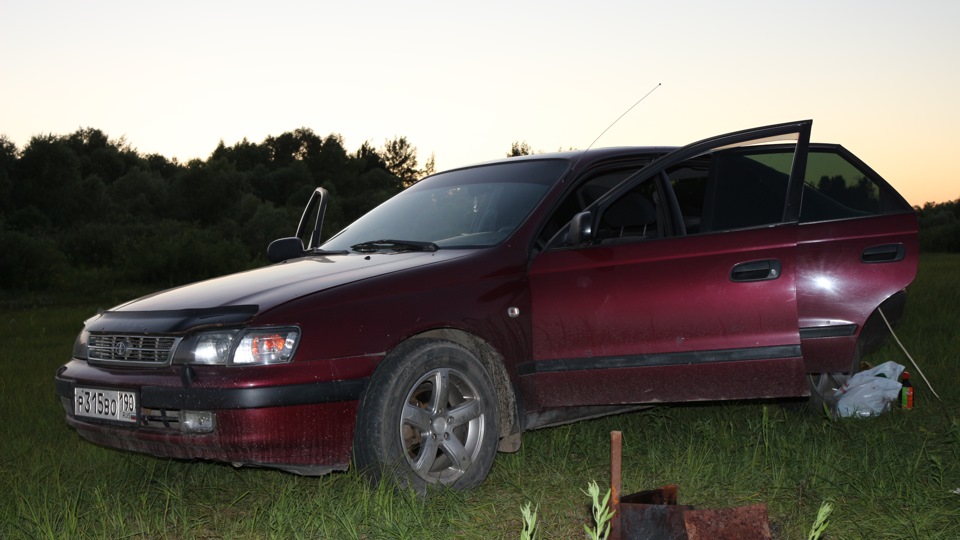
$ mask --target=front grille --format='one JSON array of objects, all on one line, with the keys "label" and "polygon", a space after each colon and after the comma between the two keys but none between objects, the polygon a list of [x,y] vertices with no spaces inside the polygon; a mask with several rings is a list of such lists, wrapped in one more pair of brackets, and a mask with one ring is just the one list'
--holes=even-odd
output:
[{"label": "front grille", "polygon": [[163,336],[121,335],[113,335],[91,334],[88,341],[88,358],[91,363],[107,363],[112,364],[160,366],[168,364],[180,338]]}]

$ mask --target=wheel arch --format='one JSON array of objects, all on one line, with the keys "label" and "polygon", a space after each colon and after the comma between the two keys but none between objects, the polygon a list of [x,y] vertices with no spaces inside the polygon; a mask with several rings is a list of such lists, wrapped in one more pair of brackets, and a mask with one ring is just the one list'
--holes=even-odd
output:
[{"label": "wheel arch", "polygon": [[883,320],[885,316],[892,327],[896,325],[903,316],[906,299],[906,290],[900,290],[887,298],[873,309],[856,335],[850,350],[849,368],[843,371],[829,372],[811,372],[807,374],[811,392],[810,401],[812,406],[807,409],[818,415],[825,403],[829,405],[835,391],[846,382],[851,376],[859,371],[862,357],[876,350],[884,343],[891,331]]},{"label": "wheel arch", "polygon": [[414,335],[401,343],[398,347],[411,340],[420,339],[438,339],[453,342],[463,347],[476,356],[480,363],[485,367],[493,382],[497,398],[498,423],[500,427],[498,451],[511,452],[519,450],[521,430],[518,413],[517,396],[504,364],[504,357],[485,340],[471,333],[455,328],[437,328]]},{"label": "wheel arch", "polygon": [[904,289],[889,296],[874,309],[864,322],[860,332],[858,341],[862,341],[863,353],[867,354],[876,350],[884,343],[891,333],[882,319],[884,315],[892,326],[896,326],[902,318],[905,311],[906,299],[906,290]]}]

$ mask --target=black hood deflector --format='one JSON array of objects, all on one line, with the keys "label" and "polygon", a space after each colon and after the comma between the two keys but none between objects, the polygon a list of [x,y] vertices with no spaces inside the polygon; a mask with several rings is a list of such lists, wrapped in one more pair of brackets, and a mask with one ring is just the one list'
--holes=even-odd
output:
[{"label": "black hood deflector", "polygon": [[206,308],[196,308],[177,310],[143,311],[106,311],[86,324],[87,331],[96,332],[147,334],[156,333],[181,333],[199,327],[213,327],[239,325],[250,319],[260,311],[258,305],[237,305]]}]

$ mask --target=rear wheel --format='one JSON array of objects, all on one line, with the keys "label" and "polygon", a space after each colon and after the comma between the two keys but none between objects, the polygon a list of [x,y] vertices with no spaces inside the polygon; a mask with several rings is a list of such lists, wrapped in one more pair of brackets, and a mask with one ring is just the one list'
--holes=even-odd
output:
[{"label": "rear wheel", "polygon": [[808,408],[813,414],[819,414],[823,411],[825,406],[829,409],[835,405],[837,392],[859,369],[862,347],[859,340],[854,351],[850,372],[812,373],[807,375],[811,392]]},{"label": "rear wheel", "polygon": [[422,339],[403,344],[383,361],[372,377],[361,401],[354,441],[354,452],[357,466],[376,479],[392,475],[403,485],[408,485],[422,492],[429,486],[437,484],[464,490],[474,487],[485,479],[494,461],[499,436],[496,398],[493,385],[483,365],[466,349],[452,342]]}]

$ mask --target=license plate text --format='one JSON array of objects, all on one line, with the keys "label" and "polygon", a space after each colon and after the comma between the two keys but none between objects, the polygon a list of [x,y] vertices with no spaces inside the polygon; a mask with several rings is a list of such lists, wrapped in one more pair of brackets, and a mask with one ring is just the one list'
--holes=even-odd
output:
[{"label": "license plate text", "polygon": [[137,422],[137,411],[136,394],[130,391],[98,389],[75,387],[74,409],[75,415],[80,416],[133,423]]}]

